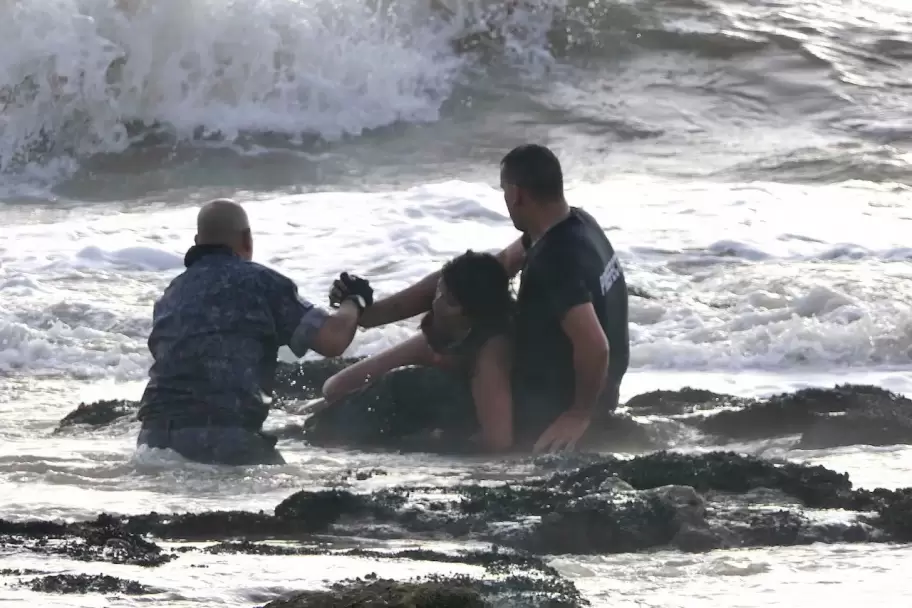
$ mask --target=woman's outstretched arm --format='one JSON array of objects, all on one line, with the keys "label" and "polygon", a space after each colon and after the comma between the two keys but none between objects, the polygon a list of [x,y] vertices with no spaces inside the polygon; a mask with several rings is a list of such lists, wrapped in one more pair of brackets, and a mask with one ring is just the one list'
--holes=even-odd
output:
[{"label": "woman's outstretched arm", "polygon": [[428,365],[432,364],[431,352],[423,333],[418,333],[410,338],[377,354],[362,360],[346,368],[329,378],[324,384],[322,389],[323,397],[328,404],[336,402],[348,395],[364,389],[372,382],[389,372],[397,368],[412,365]]}]

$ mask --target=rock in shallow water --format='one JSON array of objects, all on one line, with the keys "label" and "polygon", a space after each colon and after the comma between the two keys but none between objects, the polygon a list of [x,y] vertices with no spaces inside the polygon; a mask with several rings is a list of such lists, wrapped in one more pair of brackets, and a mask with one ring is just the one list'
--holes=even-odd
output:
[{"label": "rock in shallow water", "polygon": [[176,557],[164,552],[158,545],[145,539],[139,534],[129,531],[117,517],[101,514],[96,520],[89,522],[64,523],[36,520],[14,522],[0,519],[0,548],[11,547],[42,554],[64,556],[77,561],[103,561],[113,563],[148,567],[161,565]]},{"label": "rock in shallow water", "polygon": [[[844,385],[826,389],[806,389],[761,400],[741,398],[689,388],[673,391],[654,391],[632,397],[626,405],[630,414],[615,414],[596,421],[579,447],[585,451],[640,452],[673,447],[683,434],[701,433],[708,436],[707,442],[768,439],[800,434],[799,448],[821,448],[860,444],[880,445],[912,444],[912,401],[874,386]],[[294,424],[277,432],[281,438],[305,440],[312,445],[369,449],[458,453],[470,450],[462,438],[473,423],[473,408],[460,406],[452,384],[442,380],[438,371],[411,369],[306,419],[303,425]],[[299,364],[279,364],[275,407],[295,411],[294,403],[316,397],[326,379],[355,360],[331,359]],[[124,401],[104,401],[82,405],[62,420],[57,431],[104,426],[135,414],[137,404]],[[445,419],[460,431],[454,437],[432,433],[421,424],[434,409],[446,412]],[[631,416],[652,416],[650,424]]]},{"label": "rock in shallow water", "polygon": [[90,426],[95,427],[106,426],[129,416],[133,416],[138,408],[135,402],[123,400],[103,400],[87,404],[81,402],[75,410],[71,412],[61,420],[55,433],[59,433],[65,429],[76,426]]},{"label": "rock in shallow water", "polygon": [[300,592],[288,598],[271,601],[263,608],[337,608],[341,606],[355,606],[367,608],[485,608],[490,605],[484,598],[479,582],[466,578],[442,578],[404,582],[386,579],[369,578],[345,581],[334,585],[328,590]]},{"label": "rock in shallow water", "polygon": [[76,575],[61,574],[40,577],[27,582],[31,590],[39,592],[69,594],[78,593],[82,594],[89,593],[136,595],[144,595],[156,593],[156,591],[135,581],[126,580],[106,575],[92,575],[82,574]]},{"label": "rock in shallow water", "polygon": [[[523,606],[583,606],[576,589],[535,554],[605,554],[665,548],[695,551],[734,547],[790,545],[829,542],[912,541],[912,490],[855,490],[847,476],[822,467],[772,461],[723,452],[689,455],[662,452],[630,459],[601,457],[572,468],[499,486],[464,484],[449,488],[397,487],[362,495],[345,488],[300,491],[284,499],[271,513],[219,512],[125,516],[101,515],[94,521],[70,523],[0,521],[0,550],[153,567],[192,551],[288,555],[332,553],[379,560],[393,558],[484,566],[488,575],[471,578],[421,580],[404,583],[375,579],[351,581],[330,591],[332,596],[353,601],[378,593],[391,605],[478,605],[508,593]],[[356,539],[401,537],[413,540],[459,539],[489,542],[500,549],[449,554],[423,550],[402,551],[391,556],[363,549],[340,551],[315,546],[315,534]],[[326,592],[309,592],[271,603],[273,607],[332,605]],[[93,590],[93,582],[77,578],[38,584],[43,591]],[[201,549],[186,547],[168,552],[147,537],[171,540],[220,541]],[[858,512],[855,522],[844,517],[830,521],[809,514],[810,509],[841,509]],[[255,540],[280,539],[303,541],[306,545],[276,545]],[[553,468],[554,457],[537,459]]]}]

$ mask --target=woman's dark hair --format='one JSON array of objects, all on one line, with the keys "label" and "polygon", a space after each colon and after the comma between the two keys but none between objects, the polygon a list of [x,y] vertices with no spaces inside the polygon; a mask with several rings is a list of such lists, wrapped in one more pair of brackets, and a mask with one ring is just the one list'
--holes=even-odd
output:
[{"label": "woman's dark hair", "polygon": [[469,250],[444,264],[442,271],[442,279],[448,291],[459,304],[464,314],[474,322],[482,323],[500,329],[506,327],[512,319],[514,304],[508,273],[496,256]]}]

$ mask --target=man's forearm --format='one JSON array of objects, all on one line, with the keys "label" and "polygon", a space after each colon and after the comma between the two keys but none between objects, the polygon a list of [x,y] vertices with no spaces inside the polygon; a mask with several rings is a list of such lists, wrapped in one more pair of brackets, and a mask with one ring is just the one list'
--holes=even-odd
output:
[{"label": "man's forearm", "polygon": [[578,352],[579,349],[574,349],[575,390],[574,399],[571,409],[578,412],[592,413],[604,388],[605,382],[607,377],[609,360],[607,349],[594,352]]},{"label": "man's forearm", "polygon": [[430,310],[432,305],[440,274],[439,269],[416,283],[386,298],[376,301],[363,312],[358,325],[365,328],[376,327],[403,320],[416,316]]},{"label": "man's forearm", "polygon": [[359,308],[352,300],[344,300],[338,310],[332,315],[324,315],[324,319],[318,329],[302,327],[300,331],[296,331],[292,339],[290,346],[294,353],[301,357],[309,348],[326,357],[340,356],[350,345],[356,333],[358,325]]}]

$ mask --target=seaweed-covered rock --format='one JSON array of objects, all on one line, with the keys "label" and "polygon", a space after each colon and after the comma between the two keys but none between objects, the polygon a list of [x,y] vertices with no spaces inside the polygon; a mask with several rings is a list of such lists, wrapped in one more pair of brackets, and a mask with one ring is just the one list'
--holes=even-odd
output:
[{"label": "seaweed-covered rock", "polygon": [[796,447],[804,449],[816,449],[850,445],[869,445],[880,446],[909,443],[912,438],[912,402],[907,403],[898,399],[892,404],[853,410],[818,416],[803,433]]},{"label": "seaweed-covered rock", "polygon": [[845,502],[845,509],[856,510],[873,511],[877,515],[867,521],[895,540],[902,542],[912,542],[912,488],[906,488],[893,491],[880,488],[872,491],[860,490],[849,496]]},{"label": "seaweed-covered rock", "polygon": [[142,566],[157,566],[169,561],[175,557],[166,553],[156,544],[146,540],[136,533],[128,530],[122,521],[112,516],[103,514],[93,521],[70,524],[42,521],[12,522],[0,519],[0,548],[9,545],[41,554],[62,555],[78,561],[103,561],[112,563]]},{"label": "seaweed-covered rock", "polygon": [[135,595],[144,595],[156,593],[156,591],[135,581],[126,580],[107,575],[67,574],[59,574],[39,577],[27,582],[30,589],[38,592],[68,594],[78,593],[82,594],[93,593]]},{"label": "seaweed-covered rock", "polygon": [[[726,438],[744,440],[778,437],[806,432],[831,414],[862,411],[891,413],[899,408],[907,412],[912,410],[912,402],[889,391],[874,386],[854,385],[842,385],[832,388],[810,388],[774,396],[764,400],[737,400],[742,409],[717,412],[699,421],[697,426],[701,431]],[[834,420],[831,425],[833,445],[847,445],[846,439],[841,440],[837,435],[850,436],[853,431],[851,422]],[[905,441],[912,441],[912,425],[905,421],[895,435],[903,436]]]},{"label": "seaweed-covered rock", "polygon": [[328,590],[308,591],[300,592],[286,599],[275,600],[266,604],[265,608],[336,608],[340,606],[357,606],[367,608],[485,608],[491,605],[485,600],[477,582],[465,577],[454,577],[404,582],[378,578],[349,580],[334,584]]},{"label": "seaweed-covered rock", "polygon": [[573,471],[555,473],[548,482],[574,492],[593,491],[609,478],[618,477],[637,489],[643,490],[672,485],[684,485],[692,487],[701,492],[712,490],[734,493],[743,493],[756,488],[778,489],[801,500],[810,507],[830,507],[851,490],[852,486],[847,474],[838,473],[819,465],[815,466],[769,460],[735,453],[718,451],[704,454],[686,454],[671,452],[659,452],[630,459],[607,457],[598,462],[583,466]]},{"label": "seaweed-covered rock", "polygon": [[76,409],[65,416],[60,422],[55,432],[56,433],[73,426],[82,425],[96,427],[106,426],[124,418],[135,415],[139,405],[135,402],[124,400],[104,400],[91,403],[80,403]]},{"label": "seaweed-covered rock", "polygon": [[351,579],[332,584],[329,589],[299,592],[266,604],[263,608],[335,608],[339,606],[421,608],[468,608],[510,605],[556,608],[580,608],[591,605],[569,581],[548,577],[543,578],[521,575],[513,575],[502,578],[475,578],[463,575],[455,576],[431,576],[402,581],[378,578],[375,574],[359,579]]},{"label": "seaweed-covered rock", "polygon": [[615,498],[595,494],[582,497],[559,507],[552,512],[542,517],[540,522],[521,543],[528,549],[537,552],[556,554],[570,553],[581,554],[597,554],[635,552],[645,548],[665,546],[670,544],[680,526],[673,505],[654,495],[642,495],[619,503]]},{"label": "seaweed-covered rock", "polygon": [[686,387],[679,390],[657,390],[634,396],[623,405],[636,415],[683,415],[730,405],[744,405],[744,400],[735,396],[715,393],[707,390]]},{"label": "seaweed-covered rock", "polygon": [[[874,540],[912,541],[912,490],[854,490],[848,476],[825,468],[719,452],[698,455],[661,452],[629,459],[602,457],[570,469],[500,485],[465,483],[445,488],[405,486],[358,494],[342,488],[296,492],[276,506],[273,513],[239,511],[119,516],[103,515],[89,522],[63,523],[35,521],[11,522],[0,520],[0,547],[95,561],[154,566],[174,558],[144,536],[167,539],[227,541],[222,548],[247,546],[256,539],[313,540],[315,534],[357,538],[461,539],[485,541],[515,550],[543,553],[612,553],[674,547],[687,551],[702,551],[710,548],[822,542],[864,542]],[[831,521],[808,515],[808,509],[842,509],[858,513],[854,521],[844,517]],[[279,551],[261,545],[261,551]]]}]

